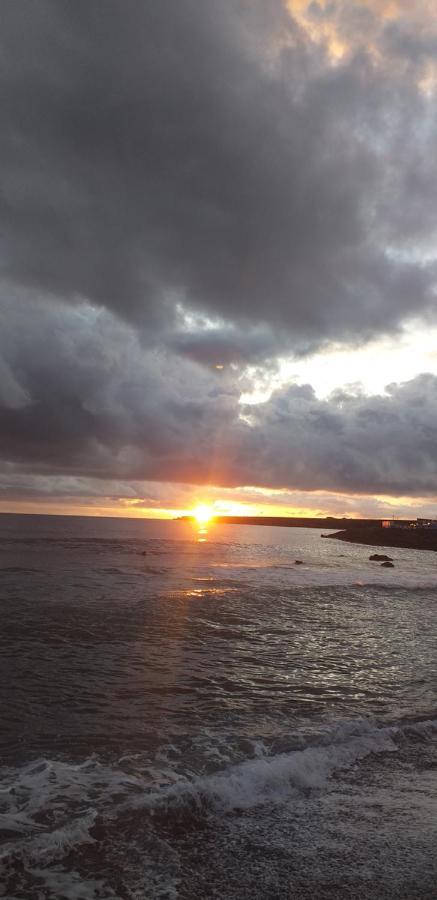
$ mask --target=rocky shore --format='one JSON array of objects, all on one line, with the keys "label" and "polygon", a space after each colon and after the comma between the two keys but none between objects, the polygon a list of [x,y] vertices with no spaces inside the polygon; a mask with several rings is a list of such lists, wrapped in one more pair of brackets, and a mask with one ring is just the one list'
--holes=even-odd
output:
[{"label": "rocky shore", "polygon": [[437,530],[402,528],[384,528],[376,526],[365,527],[359,528],[347,529],[323,536],[348,542],[380,547],[393,547],[437,551]]}]

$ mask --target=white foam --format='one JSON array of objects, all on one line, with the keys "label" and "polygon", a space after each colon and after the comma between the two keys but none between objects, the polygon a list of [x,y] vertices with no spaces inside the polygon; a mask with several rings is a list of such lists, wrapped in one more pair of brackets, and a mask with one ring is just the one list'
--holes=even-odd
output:
[{"label": "white foam", "polygon": [[33,861],[42,861],[46,863],[63,856],[72,848],[87,843],[94,843],[94,839],[90,834],[90,830],[94,824],[97,816],[97,810],[90,810],[86,815],[50,832],[45,832],[24,840],[19,844],[15,843],[13,847],[6,845],[2,848],[0,859],[8,856],[12,848],[15,854],[19,849],[23,850],[27,858]]},{"label": "white foam", "polygon": [[[187,809],[224,814],[237,810],[248,810],[267,803],[281,804],[308,791],[324,789],[333,775],[356,764],[370,754],[393,752],[398,749],[397,741],[410,738],[427,741],[437,733],[437,720],[431,719],[382,727],[369,719],[341,722],[304,738],[301,733],[301,748],[269,756],[263,745],[258,745],[254,757],[226,767],[210,775],[188,775],[158,779],[150,776],[150,763],[133,777],[120,768],[102,765],[93,757],[78,765],[42,760],[18,769],[4,769],[0,772],[6,782],[2,795],[3,812],[0,827],[20,833],[3,845],[0,858],[4,861],[13,853],[35,865],[56,861],[73,847],[94,841],[91,832],[97,816],[108,821],[120,813],[137,810],[152,815],[163,810],[169,812]],[[288,736],[295,744],[299,734]]]},{"label": "white foam", "polygon": [[2,767],[0,774],[4,785],[1,801],[3,811],[0,817],[0,829],[18,834],[1,845],[0,860],[4,861],[13,854],[34,862],[48,862],[61,857],[70,849],[81,844],[94,842],[90,832],[98,813],[110,813],[114,807],[114,797],[118,802],[127,798],[131,792],[142,793],[145,788],[145,781],[100,763],[93,756],[81,765],[75,765],[43,759],[17,769]]},{"label": "white foam", "polygon": [[199,807],[205,806],[216,811],[227,812],[238,809],[249,809],[261,804],[282,802],[294,794],[303,790],[322,788],[333,773],[350,766],[372,753],[393,752],[398,748],[393,740],[397,729],[375,728],[368,720],[352,724],[347,723],[321,735],[322,744],[291,752],[249,760],[212,775],[197,777],[153,793],[147,799],[147,805],[184,804],[188,801]]},{"label": "white foam", "polygon": [[45,886],[50,892],[50,897],[61,897],[66,900],[93,900],[97,897],[101,900],[111,900],[118,897],[103,881],[94,879],[84,878],[73,870],[65,871],[61,868],[52,868],[33,868],[29,869],[29,874],[42,880]]},{"label": "white foam", "polygon": [[258,590],[264,586],[289,587],[346,587],[351,586],[376,587],[387,586],[411,590],[437,588],[437,568],[433,559],[427,557],[412,558],[404,553],[400,556],[394,556],[394,569],[382,568],[380,564],[368,560],[368,554],[376,548],[368,547],[360,547],[364,554],[350,553],[340,557],[334,555],[322,557],[318,555],[307,555],[303,565],[296,567],[294,563],[280,564],[271,560],[243,564],[239,562],[215,562],[197,568],[202,572],[205,583],[205,590],[197,593],[207,593],[206,582],[210,578],[218,587],[223,580],[232,580],[239,584],[253,583]]}]

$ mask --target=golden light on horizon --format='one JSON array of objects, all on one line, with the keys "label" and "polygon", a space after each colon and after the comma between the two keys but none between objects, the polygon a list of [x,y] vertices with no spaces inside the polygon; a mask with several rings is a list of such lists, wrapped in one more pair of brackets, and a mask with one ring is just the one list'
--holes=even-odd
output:
[{"label": "golden light on horizon", "polygon": [[195,519],[199,525],[203,525],[209,522],[213,518],[214,514],[214,510],[212,506],[207,504],[200,504],[192,510],[192,514]]}]

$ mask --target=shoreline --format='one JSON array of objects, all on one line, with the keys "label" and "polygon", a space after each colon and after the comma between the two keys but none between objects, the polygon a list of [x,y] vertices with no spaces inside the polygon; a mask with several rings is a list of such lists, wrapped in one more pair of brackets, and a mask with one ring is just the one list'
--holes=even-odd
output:
[{"label": "shoreline", "polygon": [[326,539],[335,539],[350,543],[379,547],[422,550],[437,552],[437,531],[422,529],[393,529],[377,527],[364,527],[360,528],[348,529],[326,535]]}]

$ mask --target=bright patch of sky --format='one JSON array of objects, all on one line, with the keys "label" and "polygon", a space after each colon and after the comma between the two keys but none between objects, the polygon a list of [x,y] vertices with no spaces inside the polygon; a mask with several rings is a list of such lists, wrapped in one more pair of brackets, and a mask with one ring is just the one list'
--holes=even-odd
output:
[{"label": "bright patch of sky", "polygon": [[387,385],[394,382],[405,382],[424,372],[437,374],[437,327],[427,329],[422,325],[412,324],[395,338],[387,338],[351,349],[333,348],[302,359],[284,359],[280,361],[278,369],[269,381],[258,381],[255,376],[253,390],[242,394],[241,403],[254,404],[267,400],[274,390],[290,383],[310,384],[319,398],[326,398],[335,390],[349,387],[354,390],[361,390],[368,395],[384,393]]}]

